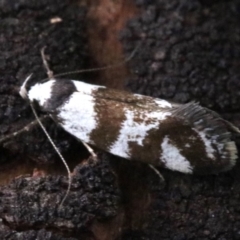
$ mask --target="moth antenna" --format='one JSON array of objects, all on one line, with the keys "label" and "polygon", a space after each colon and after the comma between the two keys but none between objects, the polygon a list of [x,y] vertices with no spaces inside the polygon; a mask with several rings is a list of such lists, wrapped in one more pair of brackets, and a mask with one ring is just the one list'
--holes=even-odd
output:
[{"label": "moth antenna", "polygon": [[54,78],[53,71],[51,71],[51,69],[49,67],[46,55],[45,56],[45,52],[46,46],[44,46],[41,50],[41,55],[44,67],[45,67],[47,74],[49,79],[53,79]]},{"label": "moth antenna", "polygon": [[[79,73],[83,73],[96,71],[100,71],[108,69],[117,67],[122,65],[131,60],[134,56],[137,51],[140,47],[142,43],[143,42],[140,42],[128,57],[123,61],[117,62],[117,63],[102,67],[97,68],[93,68],[82,70],[71,71],[54,75],[55,76],[51,75],[49,77],[49,73],[52,74],[52,71],[48,69],[50,68],[45,66],[48,66],[46,59],[45,55],[42,55],[43,60],[43,62],[46,62],[46,64],[44,63],[44,65],[47,70],[48,78],[41,80],[44,81],[50,79],[54,77],[59,77],[74,74]],[[43,52],[44,53],[45,48],[44,46]],[[42,54],[42,50],[41,53]]]},{"label": "moth antenna", "polygon": [[[21,129],[12,133],[7,135],[4,137],[0,139],[0,143],[7,141],[9,139],[14,138],[23,133],[26,132],[30,131],[31,129],[40,124],[37,122],[39,121],[35,120],[31,122]],[[41,122],[42,121],[46,119],[50,117],[48,115],[44,115],[39,118]]]},{"label": "moth antenna", "polygon": [[34,115],[38,123],[42,129],[48,139],[62,161],[65,166],[66,169],[68,174],[68,179],[69,179],[67,191],[59,206],[62,207],[62,206],[68,195],[69,194],[72,182],[71,172],[70,171],[69,167],[66,162],[64,158],[57,147],[56,146],[48,133],[46,129],[40,120],[31,102],[30,101],[30,105]]}]

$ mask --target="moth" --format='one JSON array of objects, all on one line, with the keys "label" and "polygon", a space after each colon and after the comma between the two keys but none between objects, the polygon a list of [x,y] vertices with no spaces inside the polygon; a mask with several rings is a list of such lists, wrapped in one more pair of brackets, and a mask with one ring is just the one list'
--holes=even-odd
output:
[{"label": "moth", "polygon": [[69,133],[84,143],[91,145],[117,156],[130,160],[144,162],[154,166],[158,166],[188,174],[196,173],[203,174],[208,174],[217,173],[231,169],[235,165],[238,154],[236,145],[232,138],[234,132],[240,132],[237,128],[230,123],[221,118],[218,114],[193,102],[185,104],[178,104],[157,98],[111,89],[103,86],[94,85],[79,81],[59,79],[54,78],[32,85],[28,83],[29,77],[23,84],[20,89],[20,95],[39,107],[41,111],[47,114],[59,125]]}]

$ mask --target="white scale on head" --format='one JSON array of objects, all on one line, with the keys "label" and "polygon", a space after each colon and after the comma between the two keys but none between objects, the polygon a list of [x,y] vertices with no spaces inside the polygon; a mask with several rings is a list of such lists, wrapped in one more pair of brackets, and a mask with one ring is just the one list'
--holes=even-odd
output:
[{"label": "white scale on head", "polygon": [[46,101],[51,98],[51,93],[52,87],[56,81],[52,79],[44,83],[38,83],[31,87],[31,88],[28,93],[28,96],[31,101],[35,100],[38,101],[39,105],[42,106],[43,106]]}]

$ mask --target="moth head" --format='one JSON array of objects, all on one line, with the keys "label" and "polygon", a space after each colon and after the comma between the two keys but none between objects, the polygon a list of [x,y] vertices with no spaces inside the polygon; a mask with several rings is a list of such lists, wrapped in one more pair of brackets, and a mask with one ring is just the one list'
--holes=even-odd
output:
[{"label": "moth head", "polygon": [[39,82],[34,84],[30,84],[29,81],[31,77],[31,75],[25,79],[25,80],[20,88],[19,93],[22,98],[26,100],[31,104],[34,104],[34,108],[35,106],[43,111],[47,110],[49,104],[47,103],[51,102],[52,96],[52,91],[55,81],[55,79],[45,79]]},{"label": "moth head", "polygon": [[28,92],[26,88],[28,82],[32,75],[31,73],[25,80],[20,88],[20,89],[19,93],[22,98],[26,100],[29,100],[28,96]]}]

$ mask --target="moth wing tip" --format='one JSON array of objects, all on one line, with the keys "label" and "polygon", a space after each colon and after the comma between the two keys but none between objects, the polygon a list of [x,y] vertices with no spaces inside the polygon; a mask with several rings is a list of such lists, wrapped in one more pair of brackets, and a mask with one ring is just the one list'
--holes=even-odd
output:
[{"label": "moth wing tip", "polygon": [[236,161],[238,157],[238,153],[236,145],[234,141],[230,141],[226,143],[226,149],[228,150],[230,157],[230,161],[229,168],[227,170],[232,168],[236,163]]},{"label": "moth wing tip", "polygon": [[[238,150],[235,141],[233,141],[232,136],[233,133],[240,133],[239,129],[231,123],[225,120],[219,115],[213,111],[206,108],[202,107],[196,102],[190,102],[190,103],[183,105],[176,110],[175,115],[180,118],[186,120],[190,124],[192,124],[192,127],[198,131],[204,133],[205,137],[210,141],[218,148],[219,154],[221,154],[219,161],[223,161],[220,168],[219,166],[218,168],[219,162],[216,165],[216,173],[230,170],[236,163],[238,156]],[[221,145],[224,147],[217,147]],[[211,172],[215,172],[212,170],[211,168]]]}]

